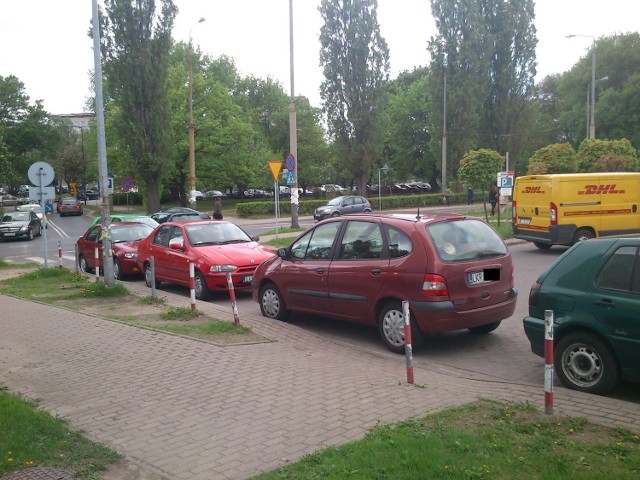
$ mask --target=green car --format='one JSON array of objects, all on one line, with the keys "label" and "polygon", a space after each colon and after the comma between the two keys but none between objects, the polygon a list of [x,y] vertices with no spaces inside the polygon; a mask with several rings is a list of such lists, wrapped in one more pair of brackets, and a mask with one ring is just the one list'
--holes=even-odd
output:
[{"label": "green car", "polygon": [[577,243],[556,260],[537,280],[531,289],[529,297],[529,315],[523,319],[524,330],[530,342],[532,352],[544,358],[545,321],[545,310],[553,310],[554,370],[563,385],[571,389],[589,393],[604,394],[613,388],[620,380],[640,382],[640,238],[606,238],[589,240]]},{"label": "green car", "polygon": [[[133,222],[144,223],[154,228],[159,225],[155,220],[147,216],[139,214],[111,214],[110,217],[110,222]],[[102,217],[95,217],[90,226],[90,227],[100,222]]]}]

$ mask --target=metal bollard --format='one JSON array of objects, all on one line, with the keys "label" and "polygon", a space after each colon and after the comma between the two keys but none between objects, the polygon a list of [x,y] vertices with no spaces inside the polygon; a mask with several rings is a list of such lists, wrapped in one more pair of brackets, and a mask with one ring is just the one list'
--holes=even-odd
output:
[{"label": "metal bollard", "polygon": [[414,378],[413,363],[412,354],[411,331],[410,320],[409,301],[403,301],[402,305],[404,320],[405,351],[407,374],[407,382],[410,384],[414,384]]},{"label": "metal bollard", "polygon": [[95,271],[95,281],[98,282],[100,277],[99,253],[99,251],[98,246],[97,248],[96,246],[94,250],[95,266],[96,264]]},{"label": "metal bollard", "polygon": [[155,265],[154,256],[150,256],[150,260],[151,284],[151,292],[152,298],[156,298],[156,292],[155,271]]},{"label": "metal bollard", "polygon": [[62,254],[61,241],[58,241],[58,252],[59,268],[61,269],[63,268],[62,259]]},{"label": "metal bollard", "polygon": [[235,326],[239,326],[240,322],[235,293],[231,272],[237,270],[237,266],[226,265],[221,267],[221,271],[225,271],[228,286],[230,299],[231,301],[234,318],[234,322]]},{"label": "metal bollard", "polygon": [[552,415],[553,413],[553,405],[554,401],[553,396],[554,360],[554,355],[553,351],[554,347],[553,334],[553,310],[545,310],[545,340],[544,344],[545,372],[545,414]]},{"label": "metal bollard", "polygon": [[189,279],[190,291],[191,307],[192,311],[196,309],[195,286],[195,274],[194,263],[188,260],[189,270]]}]

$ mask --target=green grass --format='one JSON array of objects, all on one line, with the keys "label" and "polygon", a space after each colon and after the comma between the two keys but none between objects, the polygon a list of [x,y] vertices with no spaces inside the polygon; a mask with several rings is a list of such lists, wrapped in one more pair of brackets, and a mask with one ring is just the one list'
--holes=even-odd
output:
[{"label": "green grass", "polygon": [[10,263],[1,258],[0,259],[0,269],[17,269],[32,268],[36,268],[40,265],[32,262],[16,264],[18,263]]},{"label": "green grass", "polygon": [[0,282],[0,291],[5,291],[22,298],[41,301],[45,303],[52,303],[59,300],[90,298],[110,298],[126,296],[130,292],[121,284],[117,284],[112,287],[107,287],[104,282],[89,282],[85,276],[64,268],[41,268]]},{"label": "green grass", "polygon": [[582,419],[540,415],[529,403],[509,405],[486,402],[479,402],[457,408],[453,408],[419,419],[374,428],[361,440],[326,449],[308,456],[298,462],[257,477],[253,480],[332,479],[368,480],[373,479],[412,480],[433,479],[600,479],[604,477],[629,480],[640,478],[640,437],[623,430],[614,430],[593,425]]},{"label": "green grass", "polygon": [[242,334],[251,332],[250,328],[243,326],[235,326],[234,322],[224,321],[214,321],[200,324],[171,324],[159,325],[157,328],[161,330],[176,334],[197,336],[204,335]]},{"label": "green grass", "polygon": [[105,469],[105,465],[116,462],[121,457],[116,452],[86,439],[78,432],[72,432],[64,421],[53,417],[41,410],[37,409],[37,404],[9,394],[0,386],[0,476],[8,472],[31,467],[48,467],[69,468],[77,471],[80,478],[97,479],[97,472]]},{"label": "green grass", "polygon": [[[295,233],[302,232],[307,230],[307,228],[301,227],[297,228],[285,227],[279,227],[277,233],[280,234]],[[273,229],[261,233],[261,235],[276,235],[276,231],[277,230]]]}]

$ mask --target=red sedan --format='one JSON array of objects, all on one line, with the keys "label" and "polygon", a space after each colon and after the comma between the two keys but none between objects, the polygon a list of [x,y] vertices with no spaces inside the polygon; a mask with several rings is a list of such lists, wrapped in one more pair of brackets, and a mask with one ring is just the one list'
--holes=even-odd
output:
[{"label": "red sedan", "polygon": [[[128,275],[138,275],[142,273],[137,264],[137,249],[139,241],[145,238],[153,231],[152,227],[142,223],[128,222],[124,223],[111,223],[109,228],[112,242],[114,277],[119,280]],[[86,233],[77,241],[77,248],[78,262],[81,270],[88,273],[93,272],[97,265],[103,270],[103,252],[101,239],[102,225],[96,224],[88,229]],[[98,247],[98,259],[96,262],[95,251]]]},{"label": "red sedan", "polygon": [[[264,261],[274,256],[273,252],[255,241],[244,230],[229,221],[189,220],[183,221],[162,223],[144,240],[138,246],[138,264],[140,269],[144,271],[145,281],[150,288],[153,281],[157,287],[163,281],[175,283],[188,287],[190,283],[189,262],[194,262],[195,278],[195,294],[198,299],[205,300],[211,297],[212,292],[226,292],[228,288],[226,272],[231,269],[234,289],[250,289],[254,271]],[[154,256],[155,278],[152,274],[150,258]]]}]

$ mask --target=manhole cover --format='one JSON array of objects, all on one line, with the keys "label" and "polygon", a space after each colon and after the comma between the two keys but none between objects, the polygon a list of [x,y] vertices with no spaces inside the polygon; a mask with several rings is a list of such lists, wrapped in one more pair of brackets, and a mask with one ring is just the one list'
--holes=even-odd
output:
[{"label": "manhole cover", "polygon": [[44,468],[34,467],[10,473],[1,477],[0,480],[72,480],[74,477],[74,470],[61,468]]}]

